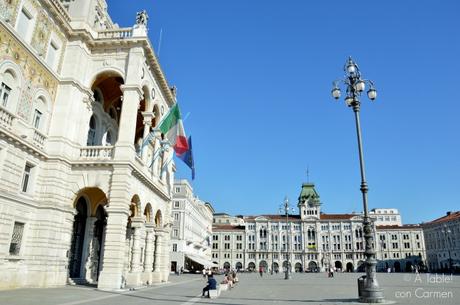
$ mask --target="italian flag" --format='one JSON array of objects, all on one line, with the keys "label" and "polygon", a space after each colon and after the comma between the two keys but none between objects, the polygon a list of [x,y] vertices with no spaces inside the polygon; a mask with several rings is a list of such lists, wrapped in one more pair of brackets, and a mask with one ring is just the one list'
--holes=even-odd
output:
[{"label": "italian flag", "polygon": [[170,110],[166,116],[160,124],[159,128],[161,132],[165,135],[166,139],[168,139],[176,154],[177,155],[181,155],[186,152],[189,148],[183,125],[180,111],[177,102]]}]

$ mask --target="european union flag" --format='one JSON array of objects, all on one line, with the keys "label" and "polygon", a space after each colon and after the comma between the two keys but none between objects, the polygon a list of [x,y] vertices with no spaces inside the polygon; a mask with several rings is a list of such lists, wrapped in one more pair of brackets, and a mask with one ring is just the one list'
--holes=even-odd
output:
[{"label": "european union flag", "polygon": [[191,135],[188,139],[188,144],[189,148],[187,151],[177,157],[180,158],[192,171],[192,180],[196,179],[195,178],[195,172],[194,161],[192,151],[192,140]]}]

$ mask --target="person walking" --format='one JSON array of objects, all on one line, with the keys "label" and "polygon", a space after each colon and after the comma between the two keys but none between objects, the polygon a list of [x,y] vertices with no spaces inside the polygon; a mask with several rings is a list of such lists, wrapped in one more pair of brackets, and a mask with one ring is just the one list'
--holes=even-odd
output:
[{"label": "person walking", "polygon": [[263,275],[263,267],[259,267],[259,272],[261,278]]}]

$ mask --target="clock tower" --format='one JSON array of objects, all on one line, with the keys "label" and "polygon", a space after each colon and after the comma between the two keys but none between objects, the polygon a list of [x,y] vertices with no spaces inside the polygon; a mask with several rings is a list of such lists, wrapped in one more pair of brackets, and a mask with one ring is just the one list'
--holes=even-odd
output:
[{"label": "clock tower", "polygon": [[320,219],[320,204],[321,206],[320,198],[317,192],[313,183],[303,183],[300,195],[298,199],[298,205],[300,216],[302,220],[313,219]]}]

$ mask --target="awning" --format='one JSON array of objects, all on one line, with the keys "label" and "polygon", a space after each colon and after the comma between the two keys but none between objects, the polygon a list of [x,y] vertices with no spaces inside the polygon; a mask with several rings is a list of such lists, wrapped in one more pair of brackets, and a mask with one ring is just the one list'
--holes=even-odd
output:
[{"label": "awning", "polygon": [[219,266],[213,263],[205,257],[194,254],[185,253],[186,256],[190,259],[204,266],[205,267],[216,267]]}]

